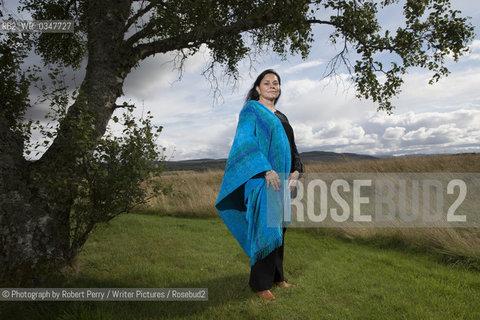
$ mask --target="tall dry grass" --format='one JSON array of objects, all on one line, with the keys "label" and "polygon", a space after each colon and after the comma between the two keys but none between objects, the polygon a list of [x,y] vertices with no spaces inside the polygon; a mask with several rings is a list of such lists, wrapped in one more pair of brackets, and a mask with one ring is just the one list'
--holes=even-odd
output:
[{"label": "tall dry grass", "polygon": [[149,200],[140,210],[147,211],[156,212],[163,215],[199,217],[216,217],[215,201],[219,191],[223,175],[223,171],[217,170],[215,171],[206,171],[202,172],[188,171],[165,172],[161,177],[161,183],[166,187],[167,192]]},{"label": "tall dry grass", "polygon": [[[437,253],[452,261],[465,260],[473,263],[478,268],[480,260],[480,228],[450,228],[441,226],[437,228],[398,228],[393,226],[385,228],[331,228],[327,230],[315,230],[319,232],[328,232],[347,239],[371,242],[399,242],[405,245]],[[435,172],[470,173],[480,173],[480,154],[459,154],[455,155],[442,155],[418,157],[392,158],[376,160],[318,163],[307,166],[307,172],[323,173],[328,172],[374,172],[431,173]]]},{"label": "tall dry grass", "polygon": [[458,172],[475,172],[480,173],[480,154],[458,154],[454,155],[442,155],[415,157],[397,158],[391,158],[372,160],[333,162],[318,163],[307,165],[306,172],[405,172]]},{"label": "tall dry grass", "polygon": [[[399,242],[406,245],[438,253],[450,260],[468,260],[478,264],[480,260],[480,229],[472,228],[398,228],[392,225],[392,227],[380,228],[360,228],[356,227],[344,228],[319,228],[312,232],[328,232],[344,238],[361,241],[388,242]],[[223,171],[214,171],[196,172],[190,171],[166,172],[162,177],[162,183],[171,186],[171,192],[150,200],[143,209],[165,215],[207,217],[219,217],[214,205],[220,187]],[[355,161],[310,164],[306,166],[306,173],[345,172],[464,172],[480,173],[480,154],[462,154],[458,155],[447,155]]]}]

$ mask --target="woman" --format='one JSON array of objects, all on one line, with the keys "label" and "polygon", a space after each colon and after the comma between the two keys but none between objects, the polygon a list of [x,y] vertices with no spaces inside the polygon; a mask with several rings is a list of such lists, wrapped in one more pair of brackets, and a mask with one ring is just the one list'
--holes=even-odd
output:
[{"label": "woman", "polygon": [[283,245],[286,221],[290,220],[290,190],[295,189],[295,182],[304,170],[295,145],[293,131],[285,115],[275,108],[281,93],[280,86],[281,82],[280,77],[275,71],[268,69],[259,75],[247,96],[246,103],[241,111],[234,141],[228,158],[222,183],[216,204],[217,209],[224,222],[250,258],[251,269],[249,285],[260,297],[267,300],[276,299],[270,290],[273,284],[283,287],[293,286],[285,282],[283,271]]}]

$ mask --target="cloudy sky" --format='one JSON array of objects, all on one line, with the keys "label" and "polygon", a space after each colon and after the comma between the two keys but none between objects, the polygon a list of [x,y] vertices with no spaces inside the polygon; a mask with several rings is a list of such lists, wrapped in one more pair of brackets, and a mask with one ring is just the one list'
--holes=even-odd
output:
[{"label": "cloudy sky", "polygon": [[[469,16],[477,34],[475,41],[471,45],[471,53],[456,63],[451,62],[448,66],[453,73],[433,86],[427,85],[432,73],[420,70],[415,70],[406,75],[402,93],[392,101],[397,107],[392,115],[376,111],[376,105],[369,101],[355,99],[355,90],[341,74],[338,79],[324,78],[327,63],[338,51],[328,43],[327,36],[331,29],[325,26],[315,28],[315,42],[308,60],[293,56],[284,61],[272,54],[258,58],[251,68],[249,60],[240,64],[240,78],[234,87],[220,76],[221,98],[215,102],[209,83],[201,74],[210,60],[207,48],[188,60],[182,78],[178,81],[178,74],[170,61],[173,55],[159,55],[145,60],[126,79],[124,89],[125,96],[119,99],[118,103],[125,101],[136,104],[138,114],[151,109],[155,122],[165,127],[157,143],[167,148],[166,154],[170,160],[178,160],[204,158],[227,158],[234,135],[239,114],[245,95],[258,73],[268,68],[273,68],[282,76],[282,96],[276,107],[287,115],[295,131],[297,146],[300,152],[317,150],[340,152],[351,152],[373,155],[397,155],[443,153],[480,152],[480,35],[478,35],[480,23],[480,1],[464,0],[452,0],[453,6]],[[393,26],[398,15],[398,7],[390,9],[381,16],[382,26]],[[78,83],[82,76],[80,71],[76,77]]]}]

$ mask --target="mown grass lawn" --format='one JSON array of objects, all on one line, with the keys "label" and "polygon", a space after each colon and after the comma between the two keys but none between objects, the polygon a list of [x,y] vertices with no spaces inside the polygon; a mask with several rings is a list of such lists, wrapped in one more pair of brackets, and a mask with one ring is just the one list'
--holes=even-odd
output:
[{"label": "mown grass lawn", "polygon": [[0,315],[2,319],[276,319],[480,319],[480,273],[466,269],[465,266],[440,263],[433,256],[392,248],[383,248],[344,241],[334,237],[292,228],[286,232],[285,266],[287,280],[298,285],[294,288],[274,288],[277,299],[271,302],[263,302],[248,288],[249,260],[219,218],[186,218],[141,214],[131,214],[118,217],[107,226],[100,227],[92,234],[79,258],[80,274],[62,285],[66,287],[104,287],[208,288],[208,302],[173,301],[163,302],[38,302],[6,303],[1,306]]}]

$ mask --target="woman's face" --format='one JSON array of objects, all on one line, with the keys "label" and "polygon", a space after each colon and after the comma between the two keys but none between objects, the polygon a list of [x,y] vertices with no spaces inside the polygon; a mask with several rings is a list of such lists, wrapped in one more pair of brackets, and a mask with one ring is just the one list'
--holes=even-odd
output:
[{"label": "woman's face", "polygon": [[277,76],[274,74],[266,74],[262,80],[261,79],[260,85],[256,87],[256,89],[259,95],[259,100],[265,99],[264,100],[274,101],[278,98],[280,91],[280,85]]}]

